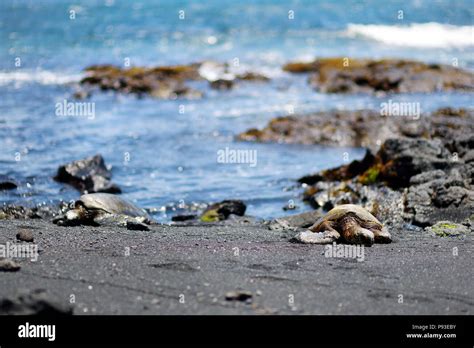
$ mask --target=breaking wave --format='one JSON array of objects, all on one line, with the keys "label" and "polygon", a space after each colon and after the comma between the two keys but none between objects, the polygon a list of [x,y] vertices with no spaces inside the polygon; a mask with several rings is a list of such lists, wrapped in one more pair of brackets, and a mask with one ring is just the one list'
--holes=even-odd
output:
[{"label": "breaking wave", "polygon": [[474,26],[455,26],[431,22],[429,23],[417,23],[406,26],[372,25],[349,24],[345,33],[351,37],[362,36],[390,45],[405,46],[425,48],[462,47],[474,46]]},{"label": "breaking wave", "polygon": [[70,83],[77,82],[82,78],[82,74],[67,74],[43,70],[36,70],[32,71],[0,71],[0,86],[11,84],[20,84],[35,83],[45,85],[57,85]]}]

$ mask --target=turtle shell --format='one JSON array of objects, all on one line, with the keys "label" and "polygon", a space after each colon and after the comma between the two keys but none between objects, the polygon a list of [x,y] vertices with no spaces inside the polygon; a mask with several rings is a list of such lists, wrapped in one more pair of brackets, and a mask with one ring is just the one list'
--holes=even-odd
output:
[{"label": "turtle shell", "polygon": [[124,215],[132,217],[140,217],[149,218],[148,214],[144,210],[137,207],[131,203],[124,199],[118,196],[113,194],[103,193],[93,193],[87,194],[81,196],[77,202],[76,200],[76,206],[80,204],[84,206],[87,209],[101,210],[107,213],[117,215]]},{"label": "turtle shell", "polygon": [[383,227],[379,220],[365,209],[357,205],[351,204],[342,204],[344,205],[339,205],[330,210],[327,214],[320,218],[313,226],[319,226],[323,221],[330,221],[337,222],[341,219],[349,214],[356,218],[362,225],[373,225]]}]

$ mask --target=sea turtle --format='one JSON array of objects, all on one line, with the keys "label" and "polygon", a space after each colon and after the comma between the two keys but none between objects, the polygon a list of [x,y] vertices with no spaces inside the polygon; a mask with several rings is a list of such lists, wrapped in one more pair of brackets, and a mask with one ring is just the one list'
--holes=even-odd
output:
[{"label": "sea turtle", "polygon": [[308,231],[301,232],[295,236],[295,240],[302,243],[319,244],[329,244],[340,240],[347,243],[354,244],[358,244],[371,245],[375,242],[380,243],[391,243],[391,236],[387,229],[370,213],[362,207],[351,204],[344,204],[337,206],[331,210],[310,227]]},{"label": "sea turtle", "polygon": [[56,218],[53,222],[59,225],[67,226],[80,225],[97,225],[107,223],[117,224],[129,226],[133,229],[140,229],[134,224],[151,224],[151,219],[145,211],[139,208],[122,198],[116,195],[107,193],[92,193],[83,195],[74,203],[74,207],[63,216]]}]

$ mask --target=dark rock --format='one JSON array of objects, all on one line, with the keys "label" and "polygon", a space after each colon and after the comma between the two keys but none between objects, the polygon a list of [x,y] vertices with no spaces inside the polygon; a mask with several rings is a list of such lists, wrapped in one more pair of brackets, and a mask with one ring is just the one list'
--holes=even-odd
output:
[{"label": "dark rock", "polygon": [[266,82],[270,80],[271,79],[264,75],[263,75],[253,72],[247,72],[236,76],[236,80],[249,81],[262,82]]},{"label": "dark rock", "polygon": [[380,165],[380,172],[377,181],[385,181],[389,185],[393,187],[407,187],[411,177],[423,172],[439,169],[445,170],[452,165],[451,154],[443,145],[440,140],[408,139],[388,139],[382,146],[377,155],[377,161]]},{"label": "dark rock", "polygon": [[292,73],[308,73],[317,71],[319,69],[319,65],[317,61],[312,61],[314,62],[291,62],[284,65],[282,69],[285,71]]},{"label": "dark rock", "polygon": [[197,219],[197,215],[174,215],[171,220],[177,222],[187,221]]},{"label": "dark rock", "polygon": [[446,177],[446,173],[444,171],[440,170],[431,170],[433,171],[424,172],[415,176],[411,177],[410,181],[410,185],[417,185],[429,182],[435,180],[439,179],[443,179]]},{"label": "dark rock", "polygon": [[294,203],[288,203],[287,205],[283,206],[282,210],[283,209],[285,211],[295,210],[298,209],[298,205],[297,207]]},{"label": "dark rock", "polygon": [[82,89],[81,89],[73,93],[73,98],[77,100],[82,100],[90,98],[91,95],[89,91]]},{"label": "dark rock", "polygon": [[29,230],[23,229],[19,232],[17,233],[16,238],[21,241],[29,242],[33,242],[34,240],[33,233]]},{"label": "dark rock", "polygon": [[419,117],[382,116],[380,112],[371,110],[349,111],[336,110],[324,112],[318,112],[306,115],[277,117],[273,119],[261,130],[252,128],[238,135],[236,139],[244,141],[271,142],[299,144],[317,144],[334,146],[367,147],[375,153],[383,142],[392,138],[408,138],[441,139],[445,145],[449,143],[451,152],[457,152],[462,156],[469,147],[469,140],[459,141],[452,141],[462,134],[471,135],[474,131],[474,111],[470,109],[448,109],[444,108],[429,114],[420,114]]},{"label": "dark rock", "polygon": [[438,221],[435,225],[431,226],[425,228],[425,231],[430,232],[437,236],[442,237],[453,237],[462,236],[470,233],[470,229],[462,224],[454,223],[450,221]]},{"label": "dark rock", "polygon": [[148,231],[150,230],[148,226],[146,224],[138,222],[132,221],[126,221],[126,228],[129,230]]},{"label": "dark rock", "polygon": [[97,192],[116,193],[121,193],[121,189],[110,181],[112,175],[109,169],[105,165],[103,157],[100,155],[95,155],[95,156],[72,162],[66,165],[60,166],[54,179],[59,182],[67,183],[73,186],[82,193],[93,193]]},{"label": "dark rock", "polygon": [[226,220],[231,214],[239,216],[244,216],[246,209],[246,205],[242,201],[238,200],[224,200],[224,201],[210,205],[203,213],[200,219],[204,222],[211,222],[223,220]]},{"label": "dark rock", "polygon": [[449,220],[459,223],[470,216],[474,210],[474,188],[468,171],[463,171],[456,168],[452,168],[446,171],[436,170],[427,172],[414,176],[410,181],[411,186],[407,190],[404,196],[404,210],[406,217],[410,218],[415,225],[422,226],[430,226],[441,220]]},{"label": "dark rock", "polygon": [[133,67],[125,69],[110,65],[97,65],[86,68],[87,76],[81,81],[81,85],[89,90],[94,87],[103,90],[111,90],[117,92],[129,94],[135,94],[139,96],[146,95],[162,99],[175,99],[180,97],[191,99],[202,98],[203,92],[191,88],[186,85],[187,81],[204,80],[208,80],[212,88],[223,89],[229,89],[233,87],[235,81],[265,81],[269,78],[259,74],[249,72],[235,76],[234,74],[229,73],[228,65],[211,62],[203,62],[186,65],[150,67]]},{"label": "dark rock", "polygon": [[253,128],[238,135],[236,139],[246,141],[273,142],[295,144],[317,144],[335,146],[368,147],[374,149],[378,148],[377,140],[393,137],[398,134],[397,128],[393,122],[387,122],[385,118],[375,111],[363,110],[361,111],[337,111],[319,112],[307,115],[277,117],[271,120],[266,127],[261,130]]},{"label": "dark rock", "polygon": [[20,270],[21,268],[21,266],[16,262],[10,259],[5,258],[1,258],[0,261],[0,273],[1,271],[6,272],[15,272]]},{"label": "dark rock", "polygon": [[1,182],[0,183],[0,191],[3,190],[12,190],[17,188],[17,186],[14,182],[10,181],[3,181]]},{"label": "dark rock", "polygon": [[[43,213],[48,210],[48,207],[42,207],[41,211],[38,207],[33,208],[29,208],[21,206],[5,206],[0,209],[0,219],[27,219],[42,218]],[[53,209],[49,207],[49,212],[52,213]]]},{"label": "dark rock", "polygon": [[219,80],[211,81],[210,83],[210,87],[214,89],[221,90],[228,90],[233,88],[234,86],[234,80],[218,79]]},{"label": "dark rock", "polygon": [[350,58],[330,58],[318,59],[309,63],[290,63],[284,66],[284,70],[293,73],[304,73],[311,72],[310,82],[313,87],[320,92],[327,93],[371,93],[378,92],[401,93],[428,93],[440,91],[461,90],[473,91],[474,87],[474,73],[446,65],[430,65],[420,62],[394,59],[386,60],[348,59]]},{"label": "dark rock", "polygon": [[347,180],[352,178],[365,172],[374,164],[375,158],[371,151],[367,150],[365,155],[362,160],[355,160],[348,164],[336,168],[325,170],[319,173],[312,175],[305,176],[299,179],[298,182],[310,185],[313,185],[318,182],[321,181]]},{"label": "dark rock", "polygon": [[184,85],[184,81],[201,79],[198,72],[199,64],[190,64],[192,65],[174,66],[165,66],[149,68],[139,67],[133,67],[125,69],[109,65],[103,65],[91,66],[86,69],[87,76],[80,83],[87,87],[92,87],[96,86],[102,90],[111,90],[127,94],[131,93],[139,95],[146,94],[159,98],[163,98],[172,99],[179,96],[188,97],[195,97],[199,94]]},{"label": "dark rock", "polygon": [[258,219],[254,217],[243,215],[245,216],[234,215],[236,214],[230,214],[227,219],[222,223],[228,226],[235,225],[249,225],[249,224],[253,225],[258,224],[259,219]]},{"label": "dark rock", "polygon": [[74,312],[68,303],[68,305],[61,304],[52,299],[44,289],[35,289],[29,293],[21,294],[14,298],[6,298],[0,299],[0,314],[5,315],[51,315],[53,316],[70,315]]},{"label": "dark rock", "polygon": [[383,143],[380,149],[374,157],[369,150],[361,161],[356,160],[347,165],[322,171],[318,173],[300,178],[298,181],[304,184],[314,184],[320,181],[335,181],[348,180],[358,176],[358,181],[364,184],[372,184],[378,182],[383,182],[392,187],[396,188],[408,186],[411,177],[423,172],[439,169],[445,170],[453,165],[452,157],[450,153],[439,139],[431,140],[403,138],[397,139],[389,139]]},{"label": "dark rock", "polygon": [[226,293],[225,298],[228,301],[234,301],[247,302],[251,302],[253,295],[251,292],[245,291],[231,291]]}]

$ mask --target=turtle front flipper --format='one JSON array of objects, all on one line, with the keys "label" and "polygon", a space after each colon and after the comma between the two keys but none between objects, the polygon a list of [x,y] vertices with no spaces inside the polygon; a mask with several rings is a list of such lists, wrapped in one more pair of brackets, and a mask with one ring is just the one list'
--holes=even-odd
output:
[{"label": "turtle front flipper", "polygon": [[380,229],[374,229],[373,231],[376,243],[391,243],[392,241],[391,236],[386,227],[384,227]]},{"label": "turtle front flipper", "polygon": [[300,243],[309,244],[330,244],[337,241],[341,236],[338,231],[333,228],[331,222],[323,220],[320,220],[310,227],[309,227],[308,231],[303,231],[299,233],[293,237],[292,241]]},{"label": "turtle front flipper", "polygon": [[75,201],[75,207],[64,214],[53,219],[53,223],[62,226],[76,226],[83,225],[98,226],[94,219],[97,214],[97,210],[89,210],[85,208],[84,204],[80,201]]},{"label": "turtle front flipper", "polygon": [[340,234],[334,230],[329,231],[319,232],[303,231],[294,236],[291,241],[299,243],[308,244],[330,244],[336,241],[340,238]]}]

